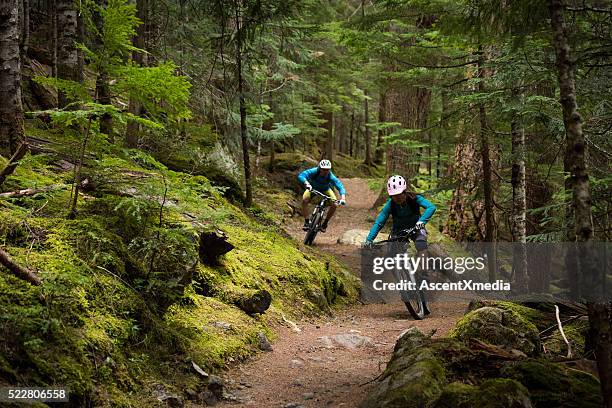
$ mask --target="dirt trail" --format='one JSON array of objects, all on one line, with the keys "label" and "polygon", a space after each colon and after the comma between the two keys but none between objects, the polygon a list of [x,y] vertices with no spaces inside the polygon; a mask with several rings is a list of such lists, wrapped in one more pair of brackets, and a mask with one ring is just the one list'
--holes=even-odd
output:
[{"label": "dirt trail", "polygon": [[[436,330],[436,336],[445,335],[464,313],[466,305],[462,303],[436,303],[432,308],[432,315],[422,321],[412,320],[398,296],[398,303],[358,305],[344,309],[333,316],[295,322],[301,331],[295,332],[285,327],[280,327],[279,338],[273,345],[273,351],[261,353],[250,361],[233,368],[222,377],[229,379],[229,389],[239,399],[238,403],[222,402],[221,407],[247,406],[252,407],[357,407],[372,387],[372,382],[383,370],[390,357],[397,337],[406,329],[415,326],[426,333]],[[371,223],[366,220],[377,215],[369,209],[377,196],[362,179],[342,179],[347,191],[347,207],[339,208],[326,233],[316,236],[315,247],[333,254],[359,275],[359,252],[356,246],[340,245],[335,242],[348,229],[370,229]],[[343,347],[334,342],[330,343],[331,338],[336,335],[366,343],[356,348]],[[302,240],[304,234],[301,227],[303,221],[300,216],[287,226],[287,231],[297,239]]]}]

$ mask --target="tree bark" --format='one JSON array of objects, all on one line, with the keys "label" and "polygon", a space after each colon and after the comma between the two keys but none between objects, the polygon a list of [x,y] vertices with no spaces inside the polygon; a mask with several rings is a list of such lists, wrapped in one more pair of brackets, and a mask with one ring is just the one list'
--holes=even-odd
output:
[{"label": "tree bark", "polygon": [[334,115],[333,111],[323,113],[325,118],[326,118],[326,122],[325,126],[327,131],[327,136],[325,144],[325,149],[320,159],[324,159],[333,160],[334,134]]},{"label": "tree bark", "polygon": [[236,25],[237,29],[236,40],[236,71],[238,86],[240,121],[240,130],[243,158],[245,181],[245,188],[246,192],[245,197],[245,206],[249,208],[252,204],[252,187],[251,172],[249,158],[248,141],[247,136],[246,109],[246,105],[244,93],[244,88],[242,68],[242,26],[240,11],[240,7],[236,7]]},{"label": "tree bark", "polygon": [[[578,111],[576,99],[574,74],[570,54],[570,49],[564,15],[564,5],[562,0],[549,0],[549,7],[556,60],[557,74],[560,90],[560,97],[566,134],[566,158],[570,173],[574,216],[575,236],[581,244],[578,256],[582,274],[591,286],[585,289],[589,295],[598,298],[598,294],[606,286],[598,284],[597,273],[594,263],[595,254],[592,247],[593,237],[593,223],[591,209],[591,199],[589,178],[586,163],[586,147],[582,127],[582,118]],[[605,407],[612,408],[612,315],[610,302],[603,300],[596,302],[588,302],[591,341],[593,345],[597,362],[602,394]]]},{"label": "tree bark", "polygon": [[[112,104],[108,74],[103,62],[100,66],[96,67],[98,71],[96,81],[96,99],[99,104],[110,105]],[[106,112],[100,119],[100,132],[107,135],[112,144],[114,141],[112,116]],[[94,11],[93,18],[94,22],[99,33],[102,33],[104,29],[104,22],[99,12]],[[94,49],[99,52],[103,49],[104,45],[100,36],[96,36],[94,43]],[[98,0],[100,7],[107,7],[107,0]]]},{"label": "tree bark", "polygon": [[364,121],[365,143],[365,159],[364,163],[368,166],[373,166],[372,158],[371,147],[372,144],[370,131],[368,126],[369,122],[369,99],[368,92],[366,89],[364,92],[365,96],[364,103]]},{"label": "tree bark", "polygon": [[[149,5],[148,0],[137,0],[136,3],[137,10],[136,15],[142,23],[136,29],[136,35],[132,40],[133,45],[140,50],[146,50],[146,37],[148,29],[148,9]],[[134,121],[128,121],[126,128],[126,145],[131,148],[135,148],[138,147],[139,124]],[[128,106],[128,112],[139,117],[142,113],[142,106],[139,101],[133,98],[130,98]],[[140,66],[147,66],[147,58],[146,54],[140,51],[133,51],[132,55],[132,59],[134,63]]]},{"label": "tree bark", "polygon": [[354,141],[354,132],[355,118],[355,114],[354,109],[352,109],[351,116],[350,128],[349,137],[349,156],[353,157]]},{"label": "tree bark", "polygon": [[[377,164],[382,164],[383,162],[385,150],[384,142],[385,130],[379,128],[377,134],[377,143],[375,152],[374,163]],[[387,110],[386,101],[386,93],[381,90],[378,111],[378,120],[379,124],[386,122],[386,108]]]},{"label": "tree bark", "polygon": [[[82,72],[80,69],[79,53],[76,45],[79,40],[79,32],[78,15],[75,0],[56,0],[57,24],[58,29],[57,50],[57,77],[61,79],[77,82],[82,82]],[[72,102],[64,92],[60,91],[58,94],[58,105],[61,109]]]},{"label": "tree bark", "polygon": [[30,0],[22,0],[23,17],[22,22],[23,26],[22,28],[21,51],[21,61],[25,61],[27,55],[30,38]]},{"label": "tree bark", "polygon": [[7,252],[0,248],[0,263],[8,269],[11,273],[19,278],[28,282],[35,286],[39,286],[42,282],[40,278],[34,272],[15,263],[11,258]]},{"label": "tree bark", "polygon": [[[492,177],[489,140],[486,109],[483,103],[479,103],[479,110],[480,133],[481,145],[481,154],[483,173],[483,181],[484,203],[486,225],[485,230],[485,241],[490,245],[494,245],[495,237],[495,221],[494,223]],[[487,254],[488,261],[489,277],[490,282],[495,282],[496,278],[496,254],[494,248],[490,248]],[[478,86],[478,93],[484,93],[484,81],[486,74],[484,67],[484,51],[478,61],[478,75],[480,79]]]},{"label": "tree bark", "polygon": [[521,120],[516,114],[511,123],[512,147],[512,175],[511,179],[512,191],[512,226],[513,240],[518,244],[514,246],[513,262],[513,266],[515,273],[515,279],[519,293],[525,293],[528,288],[528,278],[526,242],[526,189],[525,166],[525,135]]},{"label": "tree bark", "polygon": [[0,154],[8,156],[15,153],[19,145],[24,140],[23,111],[21,96],[21,68],[19,36],[20,32],[18,13],[19,5],[19,0],[0,0],[0,114]]}]

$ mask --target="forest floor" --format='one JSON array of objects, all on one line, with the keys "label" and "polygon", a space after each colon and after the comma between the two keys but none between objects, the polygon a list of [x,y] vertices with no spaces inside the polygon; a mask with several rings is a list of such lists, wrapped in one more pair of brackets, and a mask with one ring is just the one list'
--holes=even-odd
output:
[{"label": "forest floor", "polygon": [[[332,315],[294,322],[299,329],[282,326],[278,328],[278,339],[272,344],[273,350],[259,354],[250,360],[231,369],[224,374],[230,393],[236,397],[236,402],[226,401],[217,406],[224,407],[244,406],[255,407],[357,407],[369,392],[375,380],[384,370],[399,335],[408,328],[415,326],[425,333],[435,332],[435,336],[445,335],[463,315],[467,305],[459,302],[448,302],[436,303],[432,308],[432,314],[422,321],[416,321],[411,318],[398,296],[397,302],[385,304],[360,304],[334,311]],[[325,233],[321,233],[316,237],[314,246],[321,250],[332,254],[346,264],[358,277],[360,273],[359,246],[338,244],[337,240],[345,231],[353,229],[369,230],[372,224],[368,220],[376,215],[371,208],[378,195],[369,188],[365,179],[343,179],[347,192],[347,206],[339,208]],[[295,217],[286,226],[287,232],[299,241],[303,240],[302,217]]]}]

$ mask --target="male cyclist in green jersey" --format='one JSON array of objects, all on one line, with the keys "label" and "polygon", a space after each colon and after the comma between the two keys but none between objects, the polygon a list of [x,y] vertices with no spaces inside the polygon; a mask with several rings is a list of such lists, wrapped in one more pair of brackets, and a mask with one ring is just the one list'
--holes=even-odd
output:
[{"label": "male cyclist in green jersey", "polygon": [[338,203],[340,205],[346,205],[346,192],[342,183],[331,171],[332,166],[330,160],[322,159],[318,166],[302,171],[298,176],[299,182],[304,185],[306,189],[303,194],[302,207],[302,214],[305,220],[303,228],[306,231],[309,227],[309,220],[308,205],[311,199],[311,192],[313,189],[329,196],[332,200],[327,216],[321,227],[321,232],[325,232],[329,221],[333,216],[336,210],[336,204],[337,198],[332,188],[336,188],[341,197]]}]

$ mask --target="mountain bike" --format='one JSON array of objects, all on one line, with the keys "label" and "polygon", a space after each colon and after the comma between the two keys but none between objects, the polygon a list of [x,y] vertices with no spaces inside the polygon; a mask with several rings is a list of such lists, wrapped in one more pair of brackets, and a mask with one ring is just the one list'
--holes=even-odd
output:
[{"label": "mountain bike", "polygon": [[[404,269],[393,268],[393,272],[395,279],[399,282],[405,281],[412,282],[416,289],[412,290],[401,290],[400,293],[401,298],[412,317],[417,320],[421,320],[427,315],[431,313],[428,307],[424,290],[419,289],[421,282],[426,271],[420,270],[410,272]],[[407,251],[407,243],[415,240],[420,230],[416,227],[403,230],[385,240],[374,243],[372,247],[381,247],[385,244],[390,244],[387,253],[393,255]]]},{"label": "mountain bike", "polygon": [[[314,189],[310,192],[321,197],[321,199],[318,204],[314,208],[309,220],[309,226],[304,239],[304,245],[312,245],[313,242],[317,234],[321,229],[321,226],[325,219],[327,214],[328,208],[327,202],[333,200],[328,196]],[[340,202],[339,200],[335,200],[334,203],[339,204]]]}]

